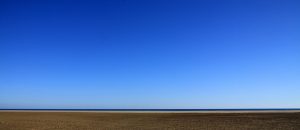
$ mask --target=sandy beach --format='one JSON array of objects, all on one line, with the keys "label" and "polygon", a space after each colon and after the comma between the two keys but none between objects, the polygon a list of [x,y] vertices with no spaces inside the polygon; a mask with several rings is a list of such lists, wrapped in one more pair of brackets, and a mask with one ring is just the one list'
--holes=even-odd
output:
[{"label": "sandy beach", "polygon": [[99,112],[91,111],[87,112],[83,111],[0,111],[0,130],[51,130],[55,129],[64,130],[75,130],[114,129],[127,130],[138,129],[166,129],[172,130],[176,129],[207,130],[300,130],[300,111],[232,111],[228,112],[220,111],[208,112],[204,111],[194,112],[162,112],[158,111],[154,112],[148,111],[150,112],[131,111],[133,112],[115,111]]}]

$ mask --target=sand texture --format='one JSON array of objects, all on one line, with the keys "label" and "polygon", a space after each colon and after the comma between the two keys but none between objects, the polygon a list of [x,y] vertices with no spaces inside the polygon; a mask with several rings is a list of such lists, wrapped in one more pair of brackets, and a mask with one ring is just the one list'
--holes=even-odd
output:
[{"label": "sand texture", "polygon": [[98,112],[0,112],[0,130],[112,130],[116,129],[119,130],[146,130],[150,129],[157,130],[163,129],[170,130],[185,130],[183,129],[192,130],[300,130],[300,112],[280,113],[120,113]]}]

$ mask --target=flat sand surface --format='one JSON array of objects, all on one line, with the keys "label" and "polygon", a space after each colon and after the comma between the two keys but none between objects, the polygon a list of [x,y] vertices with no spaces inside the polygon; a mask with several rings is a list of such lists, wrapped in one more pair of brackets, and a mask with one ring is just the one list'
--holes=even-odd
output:
[{"label": "flat sand surface", "polygon": [[0,111],[0,130],[103,130],[115,130],[113,129],[122,130],[146,130],[150,129],[157,130],[163,129],[172,130],[216,130],[300,130],[300,112],[294,111],[290,111],[276,112],[272,111],[264,112],[266,111],[258,112],[205,112],[132,112],[67,112],[61,111],[57,112],[41,111]]}]

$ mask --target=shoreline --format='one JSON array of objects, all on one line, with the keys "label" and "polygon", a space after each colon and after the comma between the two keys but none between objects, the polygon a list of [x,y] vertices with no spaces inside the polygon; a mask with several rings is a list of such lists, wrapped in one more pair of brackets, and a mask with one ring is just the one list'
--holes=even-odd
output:
[{"label": "shoreline", "polygon": [[0,112],[57,112],[61,113],[65,112],[72,113],[72,112],[77,113],[300,113],[300,110],[232,110],[226,111],[227,110],[222,110],[204,111],[206,110],[202,111],[137,111],[139,110],[135,111],[96,111],[90,110],[92,111],[80,110],[0,110]]}]

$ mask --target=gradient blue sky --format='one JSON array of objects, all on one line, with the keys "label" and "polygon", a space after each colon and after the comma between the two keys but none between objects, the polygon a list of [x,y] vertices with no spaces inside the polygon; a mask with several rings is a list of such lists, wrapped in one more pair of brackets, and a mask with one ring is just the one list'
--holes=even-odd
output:
[{"label": "gradient blue sky", "polygon": [[34,0],[21,1],[9,0],[1,0],[0,5],[0,108],[165,108],[300,108],[300,2],[296,0],[169,0],[116,0],[98,1]]}]

